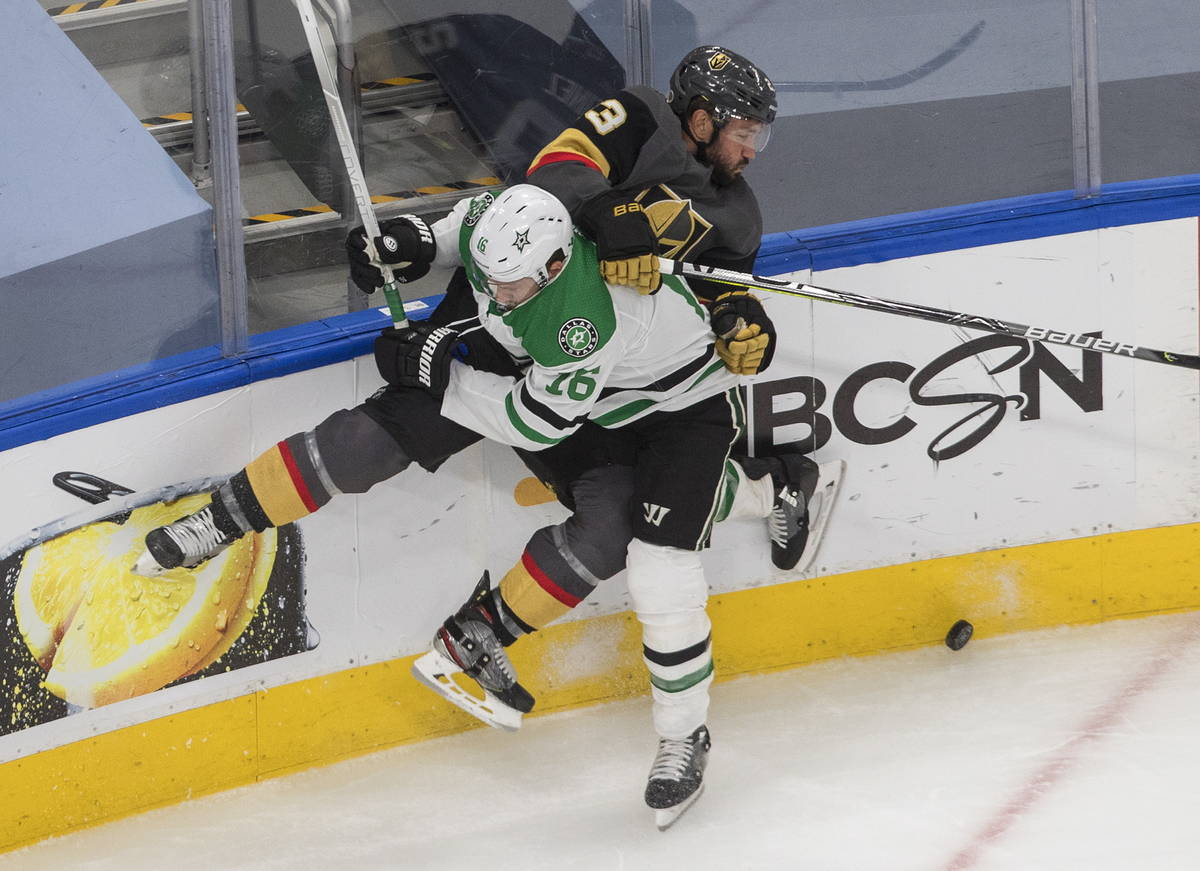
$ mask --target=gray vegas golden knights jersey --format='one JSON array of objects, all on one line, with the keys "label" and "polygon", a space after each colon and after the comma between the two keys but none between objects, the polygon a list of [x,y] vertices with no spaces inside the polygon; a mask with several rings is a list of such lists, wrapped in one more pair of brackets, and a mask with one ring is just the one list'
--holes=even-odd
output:
[{"label": "gray vegas golden knights jersey", "polygon": [[632,86],[588,110],[536,155],[528,171],[528,181],[556,195],[575,217],[582,203],[612,188],[627,191],[642,205],[659,239],[661,256],[742,271],[751,271],[762,236],[762,217],[756,198],[743,177],[722,188],[712,184],[711,169],[702,165],[685,149],[680,122],[660,93],[644,86]]},{"label": "gray vegas golden knights jersey", "polygon": [[604,428],[618,428],[655,412],[681,410],[730,389],[738,382],[715,353],[707,312],[680,278],[664,275],[664,286],[655,296],[641,295],[626,287],[610,286],[601,279],[593,243],[576,233],[567,268],[532,299],[507,312],[500,312],[482,289],[484,278],[471,260],[469,244],[473,227],[462,222],[471,204],[491,198],[489,193],[459,202],[450,215],[433,225],[439,265],[464,265],[473,288],[482,326],[519,362],[529,361],[523,379],[515,380],[454,362],[441,407],[441,415],[495,441],[535,451],[557,444],[589,420]]}]

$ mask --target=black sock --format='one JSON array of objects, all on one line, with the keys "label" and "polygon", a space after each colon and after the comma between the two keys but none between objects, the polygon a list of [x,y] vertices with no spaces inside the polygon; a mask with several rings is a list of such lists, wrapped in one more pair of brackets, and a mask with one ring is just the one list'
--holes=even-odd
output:
[{"label": "black sock", "polygon": [[[490,590],[489,596],[482,604],[495,619],[494,624],[496,635],[501,644],[506,647],[511,645],[522,635],[530,634],[537,630],[520,619],[503,600],[499,587]],[[515,634],[510,627],[519,630]]]}]

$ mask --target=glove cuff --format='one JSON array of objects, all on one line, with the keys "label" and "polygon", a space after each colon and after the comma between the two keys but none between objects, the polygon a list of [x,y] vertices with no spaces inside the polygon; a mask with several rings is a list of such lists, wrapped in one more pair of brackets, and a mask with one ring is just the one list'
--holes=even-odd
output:
[{"label": "glove cuff", "polygon": [[648,254],[657,254],[658,239],[640,203],[633,201],[630,194],[624,191],[612,191],[587,201],[580,209],[576,219],[581,230],[595,241],[599,260],[621,260]]}]

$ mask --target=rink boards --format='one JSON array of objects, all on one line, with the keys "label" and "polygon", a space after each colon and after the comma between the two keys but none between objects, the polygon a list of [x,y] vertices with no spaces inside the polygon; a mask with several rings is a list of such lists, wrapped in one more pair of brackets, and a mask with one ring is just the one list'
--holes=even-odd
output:
[{"label": "rink boards", "polygon": [[[109,681],[130,698],[95,707],[54,695],[55,674],[69,674],[78,693],[101,685],[77,658],[58,664],[70,640],[131,613],[115,600],[148,593],[97,578],[96,552],[120,563],[141,511],[191,492],[197,479],[221,478],[284,437],[370,395],[380,383],[369,356],[264,379],[17,445],[0,455],[11,498],[0,509],[8,616],[0,754],[5,813],[0,846],[11,847],[80,826],[395,744],[468,728],[474,723],[410,679],[407,666],[486,568],[497,578],[512,564],[531,531],[566,516],[553,502],[529,506],[526,472],[507,449],[489,444],[473,448],[432,475],[412,469],[361,497],[344,497],[254,551],[248,567],[223,573],[198,613],[240,636],[189,656],[131,647],[130,671]],[[716,665],[720,677],[939,643],[954,620],[968,618],[981,636],[1200,607],[1196,570],[1200,376],[1197,372],[826,304],[776,297],[766,302],[782,340],[772,368],[747,386],[750,442],[758,453],[797,442],[820,460],[844,459],[848,469],[826,539],[811,570],[802,576],[773,571],[762,524],[741,520],[719,526],[704,560],[711,584]],[[1193,354],[1197,352],[1198,220],[1184,216],[863,262],[784,274],[830,287]],[[646,691],[639,635],[620,576],[606,583],[565,622],[518,644],[513,660],[543,713]],[[82,472],[135,491],[92,509],[50,481],[64,470]],[[164,689],[139,676],[148,670],[172,678]],[[168,621],[183,647],[203,643]],[[73,559],[84,569],[45,574]]]}]

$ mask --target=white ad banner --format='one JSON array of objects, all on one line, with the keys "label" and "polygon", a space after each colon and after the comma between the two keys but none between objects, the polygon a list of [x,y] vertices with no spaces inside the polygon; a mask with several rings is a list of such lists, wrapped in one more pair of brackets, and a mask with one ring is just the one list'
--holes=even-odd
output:
[{"label": "white ad banner", "polygon": [[[312,516],[247,540],[183,579],[144,579],[129,572],[146,531],[195,509],[203,493],[276,443],[365,398],[381,384],[370,357],[270,380],[90,427],[4,452],[0,464],[9,497],[0,508],[0,625],[0,759],[14,758],[94,734],[268,687],[423,651],[441,622],[465,600],[485,568],[495,582],[518,558],[532,531],[568,516],[554,501],[528,505],[534,482],[510,449],[493,443],[473,446],[432,474],[413,467],[361,496],[338,496]],[[781,341],[769,371],[747,382],[750,443],[757,454],[797,444],[820,460],[844,459],[847,469],[826,537],[808,574],[780,573],[771,566],[765,523],[745,519],[719,524],[704,559],[711,590],[721,592],[999,548],[1197,520],[1200,376],[1191,370],[790,297],[765,300]],[[828,287],[1193,354],[1197,351],[1196,219],[1077,233],[796,276]],[[567,619],[610,613],[628,608],[623,574],[603,583]]]}]

